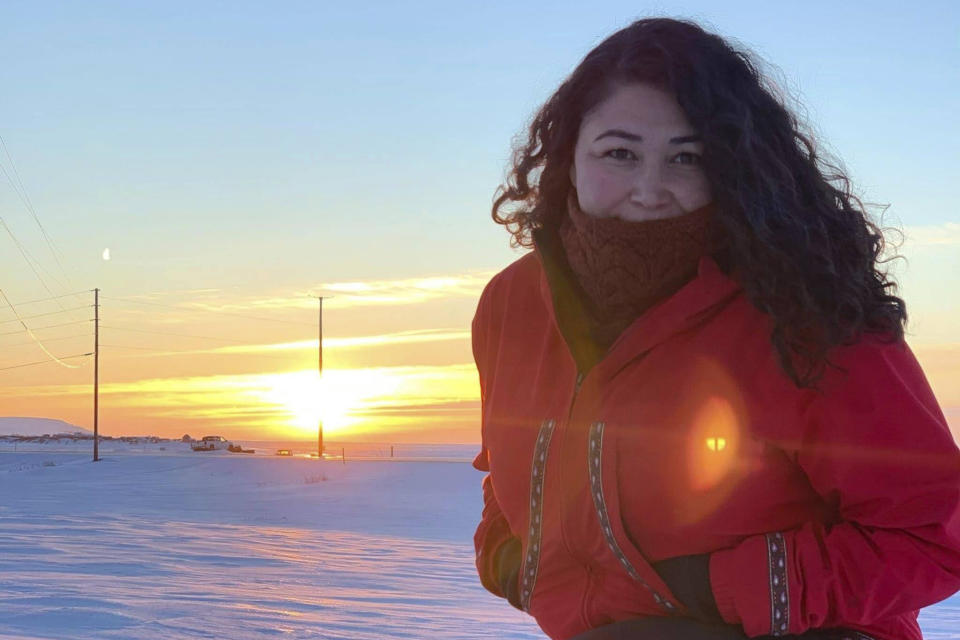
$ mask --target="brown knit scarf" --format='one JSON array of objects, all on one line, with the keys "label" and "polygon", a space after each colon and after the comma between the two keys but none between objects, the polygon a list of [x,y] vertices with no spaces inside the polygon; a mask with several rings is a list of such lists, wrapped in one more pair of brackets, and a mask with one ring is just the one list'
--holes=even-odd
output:
[{"label": "brown knit scarf", "polygon": [[650,307],[673,294],[696,275],[699,259],[711,251],[713,208],[711,204],[677,217],[635,222],[615,217],[597,218],[584,213],[579,208],[574,192],[568,199],[568,214],[560,225],[559,234],[568,262],[587,299],[596,338],[605,348],[610,346],[626,327]]}]

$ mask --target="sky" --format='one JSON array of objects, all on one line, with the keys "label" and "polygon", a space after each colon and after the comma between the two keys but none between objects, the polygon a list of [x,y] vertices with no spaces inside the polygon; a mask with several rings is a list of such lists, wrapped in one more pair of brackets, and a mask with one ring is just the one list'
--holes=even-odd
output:
[{"label": "sky", "polygon": [[[755,53],[826,150],[842,161],[858,192],[884,224],[902,229],[901,260],[891,264],[910,312],[908,337],[956,433],[960,433],[960,217],[952,197],[960,165],[960,5],[954,2],[807,2],[794,5],[746,1],[457,3],[165,2],[1,2],[0,7],[0,137],[0,288],[11,304],[0,298],[0,415],[50,417],[93,428],[93,358],[93,333],[93,288],[100,288],[99,432],[194,437],[216,433],[235,439],[313,438],[320,418],[328,438],[393,442],[478,442],[479,392],[470,352],[469,325],[481,288],[492,275],[523,254],[489,215],[493,192],[504,177],[513,142],[537,109],[588,50],[635,18],[658,15],[693,19]],[[321,385],[317,373],[318,295],[324,295],[324,371]]]}]

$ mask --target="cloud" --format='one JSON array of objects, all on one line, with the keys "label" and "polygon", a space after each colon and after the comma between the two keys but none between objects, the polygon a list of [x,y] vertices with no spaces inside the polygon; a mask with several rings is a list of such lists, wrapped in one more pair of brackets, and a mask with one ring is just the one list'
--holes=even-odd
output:
[{"label": "cloud", "polygon": [[[314,297],[319,294],[325,296],[324,307],[341,308],[363,306],[383,306],[417,304],[443,298],[478,298],[484,287],[495,272],[475,272],[462,274],[387,280],[349,281],[320,283],[311,290]],[[280,304],[289,304],[289,299],[273,301]],[[311,300],[307,306],[312,306],[316,303]]]},{"label": "cloud", "polygon": [[[418,330],[376,335],[345,337],[324,337],[324,349],[346,349],[372,347],[400,344],[406,344],[470,339],[470,331],[440,329],[436,330]],[[306,340],[281,343],[229,346],[203,351],[203,353],[217,353],[221,354],[242,353],[260,353],[291,350],[317,350],[317,340]]]},{"label": "cloud", "polygon": [[[470,331],[449,329],[428,329],[407,331],[385,334],[343,337],[324,337],[324,351],[335,351],[372,348],[395,345],[470,340]],[[281,352],[300,351],[308,350],[315,352],[317,348],[317,340],[305,340],[275,343],[247,344],[198,349],[157,350],[157,351],[117,357],[139,358],[193,355],[277,354]]]},{"label": "cloud", "polygon": [[960,222],[946,222],[938,225],[920,225],[908,226],[904,228],[904,245],[910,248],[924,246],[960,246]]},{"label": "cloud", "polygon": [[[395,279],[322,282],[268,295],[238,295],[237,290],[207,289],[155,292],[110,299],[114,301],[145,305],[141,307],[121,306],[120,311],[146,315],[145,308],[155,307],[148,313],[157,322],[176,323],[185,321],[182,315],[172,311],[179,310],[185,313],[204,312],[269,319],[306,325],[307,321],[267,317],[269,312],[317,309],[317,295],[324,296],[324,308],[337,309],[356,307],[410,305],[451,298],[476,300],[495,271],[480,271],[457,274]],[[160,315],[154,311],[157,306],[172,309]]]},{"label": "cloud", "polygon": [[402,279],[322,282],[310,287],[280,295],[252,298],[227,302],[197,302],[192,305],[198,309],[229,312],[260,312],[270,310],[317,308],[317,295],[324,296],[324,309],[369,306],[389,306],[417,304],[445,298],[477,299],[494,272],[485,271],[471,273]]}]

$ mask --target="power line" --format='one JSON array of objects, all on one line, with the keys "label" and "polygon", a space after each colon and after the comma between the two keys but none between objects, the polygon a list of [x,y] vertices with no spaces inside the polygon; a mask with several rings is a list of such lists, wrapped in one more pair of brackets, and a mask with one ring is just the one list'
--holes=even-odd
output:
[{"label": "power line", "polygon": [[[91,319],[77,321],[57,324],[34,328],[33,330],[36,331],[47,329],[84,323],[93,321]],[[0,336],[7,335],[13,335],[23,333],[23,330],[0,333]],[[24,325],[25,330],[29,333],[32,330]]]},{"label": "power line", "polygon": [[37,269],[38,267],[46,272],[47,277],[63,288],[63,284],[58,282],[57,279],[44,269],[38,260],[31,255],[13,233],[2,217],[0,217],[0,224],[6,231],[24,259],[45,290],[52,296],[55,295],[44,280]]},{"label": "power line", "polygon": [[[50,342],[71,339],[81,338],[86,338],[93,337],[89,334],[77,334],[70,336],[66,336],[51,338],[45,338],[45,342],[49,343]],[[20,346],[28,345],[32,345],[35,343],[32,341],[26,341],[12,344],[2,345],[5,348],[10,348]]]},{"label": "power line", "polygon": [[79,368],[80,365],[70,365],[50,352],[23,321],[20,317],[15,307],[9,301],[2,289],[0,289],[0,295],[17,317],[25,330],[47,356],[54,361],[66,368]]},{"label": "power line", "polygon": [[157,349],[153,347],[141,347],[121,345],[100,344],[100,347],[137,350],[147,351],[160,354],[169,353],[196,353],[196,350],[173,350]]},{"label": "power line", "polygon": [[16,306],[22,306],[54,300],[93,292],[93,290],[86,290],[82,291],[77,291],[60,295],[56,295],[46,298],[20,302],[15,303]]},{"label": "power line", "polygon": [[[52,240],[39,218],[4,139],[0,134],[0,144],[7,159],[16,182],[0,162],[0,169],[34,220],[41,232],[67,286],[59,282],[26,248],[17,238],[1,215],[0,223],[15,245],[30,269],[49,295],[53,297],[62,311],[66,311],[60,301],[60,297],[55,295],[41,275],[40,270],[44,271],[49,279],[61,289],[72,288],[71,284]],[[31,337],[49,357],[63,366],[73,369],[72,365],[62,362],[46,349],[42,343],[33,335],[10,300],[3,294],[4,299],[24,328]]]},{"label": "power line", "polygon": [[[0,371],[26,367],[49,363],[55,360],[46,360],[42,361],[38,361],[30,363],[27,363],[4,367],[0,367]],[[58,360],[65,360],[91,356],[94,353],[90,352],[90,353],[71,355],[73,356],[66,356],[58,358]],[[79,368],[80,364],[76,366],[71,368]]]},{"label": "power line", "polygon": [[[35,318],[58,314],[88,308],[91,306],[89,305],[79,307],[75,307],[58,311],[44,313],[27,316],[19,316],[22,320]],[[0,320],[0,325],[8,323],[17,322],[19,319],[14,319],[10,320]]]},{"label": "power line", "polygon": [[19,186],[19,190],[1,164],[0,167],[10,183],[33,218],[41,232],[60,271],[68,285],[72,286],[58,255],[59,252],[40,220],[38,216],[24,184],[20,176],[15,163],[1,134],[0,137],[0,147],[1,145]]},{"label": "power line", "polygon": [[0,143],[17,180],[17,184],[0,164],[0,168],[21,200],[29,211],[33,211],[33,207],[22,181],[3,138],[0,134]]},{"label": "power line", "polygon": [[[65,288],[62,283],[59,283],[56,278],[44,269],[41,263],[35,259],[17,238],[5,221],[0,215],[0,226],[2,226],[13,242],[30,269],[43,287],[60,308],[64,309],[63,305],[59,299],[67,296],[57,296],[50,288],[38,270],[37,267],[46,272],[47,276],[61,288]],[[14,315],[19,318],[19,314],[7,298],[7,303],[14,312]],[[62,365],[68,367],[71,365]],[[47,354],[50,355],[55,358],[52,354]]]},{"label": "power line", "polygon": [[106,299],[122,301],[137,304],[162,307],[186,311],[211,313],[248,319],[287,324],[314,326],[314,324],[309,322],[283,320],[272,318],[207,309],[201,309],[179,305],[170,305],[159,303],[134,300],[135,299],[101,296]]}]

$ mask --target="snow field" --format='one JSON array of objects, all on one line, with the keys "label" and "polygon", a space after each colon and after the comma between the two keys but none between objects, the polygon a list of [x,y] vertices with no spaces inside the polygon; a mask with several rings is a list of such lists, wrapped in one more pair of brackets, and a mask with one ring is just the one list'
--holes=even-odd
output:
[{"label": "snow field", "polygon": [[[408,452],[408,459],[347,461],[178,451],[118,450],[93,464],[88,453],[55,450],[0,452],[0,638],[16,640],[48,638],[93,639],[269,638],[380,639],[544,639],[530,619],[483,590],[474,572],[471,537],[481,509],[480,474],[464,461],[470,459],[468,448],[442,451],[452,462],[420,461],[415,456],[440,452]],[[923,610],[920,621],[928,640],[960,639],[960,596]]]},{"label": "snow field", "polygon": [[0,454],[0,637],[5,638],[322,638],[543,638],[533,622],[483,590],[475,575],[470,537],[479,506],[479,475],[466,463],[406,462],[341,462],[215,454],[115,456],[93,464],[87,455],[52,453]]}]

